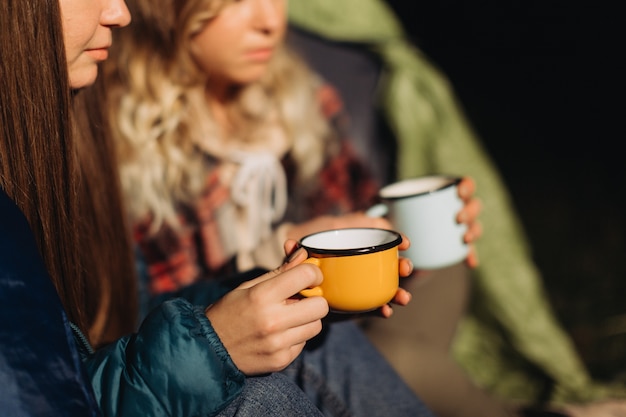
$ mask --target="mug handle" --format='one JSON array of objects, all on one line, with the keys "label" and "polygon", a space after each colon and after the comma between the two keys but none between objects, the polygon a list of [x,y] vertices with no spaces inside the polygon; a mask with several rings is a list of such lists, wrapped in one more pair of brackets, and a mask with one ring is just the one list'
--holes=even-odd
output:
[{"label": "mug handle", "polygon": [[387,205],[383,203],[379,203],[374,205],[365,211],[366,216],[374,218],[383,217],[387,215],[389,211],[389,209]]},{"label": "mug handle", "polygon": [[[305,289],[299,292],[299,294],[305,297],[322,296],[323,296],[323,292],[321,287],[317,286],[311,288]],[[303,263],[309,263],[315,265],[319,267],[320,265],[319,259],[310,257],[303,261]]]}]

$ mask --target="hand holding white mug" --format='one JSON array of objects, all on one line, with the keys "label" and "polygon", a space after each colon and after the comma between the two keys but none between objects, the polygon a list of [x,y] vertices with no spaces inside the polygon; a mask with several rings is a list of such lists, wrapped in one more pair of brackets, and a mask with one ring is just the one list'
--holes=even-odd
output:
[{"label": "hand holding white mug", "polygon": [[442,268],[464,260],[471,267],[477,266],[478,262],[475,250],[472,244],[482,233],[480,225],[476,219],[481,209],[480,201],[473,197],[476,186],[473,180],[467,177],[463,178],[439,175],[428,176],[400,181],[383,187],[379,194],[383,202],[369,209],[366,213],[373,217],[389,216],[394,228],[406,234],[412,240],[412,246],[404,255],[411,258],[417,269],[425,270]]},{"label": "hand holding white mug", "polygon": [[477,219],[482,209],[481,201],[474,196],[476,189],[476,182],[470,177],[463,177],[460,182],[457,188],[459,197],[463,200],[464,205],[457,215],[457,221],[467,225],[467,229],[464,235],[464,241],[469,244],[470,248],[466,259],[466,263],[469,267],[473,268],[477,267],[479,263],[477,254],[473,242],[479,239],[482,234],[482,227],[480,223]]}]

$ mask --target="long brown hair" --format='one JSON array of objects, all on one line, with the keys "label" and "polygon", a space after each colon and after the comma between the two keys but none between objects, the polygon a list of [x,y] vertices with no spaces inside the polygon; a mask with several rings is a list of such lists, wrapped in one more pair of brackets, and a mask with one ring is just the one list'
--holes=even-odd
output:
[{"label": "long brown hair", "polygon": [[82,177],[79,190],[81,197],[82,231],[80,239],[84,249],[82,259],[83,265],[90,277],[86,284],[86,304],[87,314],[90,319],[90,339],[96,344],[109,342],[134,330],[137,316],[137,282],[131,246],[130,228],[126,224],[114,146],[108,131],[108,123],[104,122],[98,103],[104,94],[93,86],[81,91],[75,98],[76,124],[80,139],[77,147]]},{"label": "long brown hair", "polygon": [[[109,311],[115,303],[103,303],[102,288],[109,288],[113,301],[116,288],[128,288],[128,295],[134,291],[134,279],[130,247],[126,233],[113,237],[122,223],[120,211],[111,209],[117,204],[113,193],[103,177],[95,177],[89,161],[78,161],[78,151],[82,157],[91,149],[100,158],[99,167],[112,163],[106,152],[96,148],[90,131],[86,131],[80,147],[76,144],[72,126],[71,91],[68,78],[58,0],[3,0],[0,4],[0,186],[15,202],[25,215],[30,225],[49,273],[70,320],[87,332],[101,314],[108,317],[110,313],[100,313],[103,304]],[[96,343],[133,329],[136,300],[123,307],[125,318],[115,325],[106,325],[89,334]],[[91,184],[101,182],[103,187],[86,194]],[[113,246],[110,241],[96,241],[103,237],[116,241]],[[108,202],[104,207],[100,205],[102,199]],[[117,275],[121,270],[131,275]]]}]

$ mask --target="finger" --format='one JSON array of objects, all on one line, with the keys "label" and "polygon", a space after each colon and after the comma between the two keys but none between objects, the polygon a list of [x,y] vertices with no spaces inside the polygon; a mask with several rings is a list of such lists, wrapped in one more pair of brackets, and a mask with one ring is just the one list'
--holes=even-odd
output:
[{"label": "finger", "polygon": [[402,242],[399,244],[398,249],[399,251],[403,251],[408,249],[410,246],[410,241],[407,236],[403,235],[405,234],[400,233],[402,238]]},{"label": "finger", "polygon": [[271,279],[280,273],[280,269],[276,269],[268,272],[258,277],[244,282],[237,287],[237,289],[246,289],[251,288],[267,280]]},{"label": "finger", "polygon": [[295,343],[297,343],[308,340],[318,334],[322,329],[321,319],[327,316],[329,311],[328,303],[321,297],[313,297],[311,298],[305,298],[287,306],[283,316],[286,318],[286,328],[289,328],[292,336],[293,335]]},{"label": "finger", "polygon": [[402,277],[408,277],[413,271],[413,265],[410,259],[406,258],[400,258],[399,261],[399,276]]},{"label": "finger", "polygon": [[391,302],[395,304],[403,306],[408,305],[412,298],[412,294],[403,288],[399,288]]},{"label": "finger", "polygon": [[[306,341],[310,340],[308,339],[298,344],[296,344],[290,347],[289,351],[290,351],[291,358],[289,364],[291,364],[301,353],[302,352],[306,345]],[[278,372],[283,370],[285,368],[276,370]]]},{"label": "finger", "polygon": [[[411,300],[412,296],[409,292],[402,288],[399,288],[391,302],[391,303],[403,306],[407,305]],[[390,318],[393,314],[393,308],[390,304],[386,304],[379,308],[376,314],[383,318]]]},{"label": "finger", "polygon": [[478,198],[473,198],[467,202],[458,214],[456,219],[458,223],[463,223],[468,224],[476,220],[482,210],[482,203]]},{"label": "finger", "polygon": [[294,323],[301,324],[318,320],[328,315],[329,311],[329,306],[327,301],[322,297],[305,297],[298,300],[290,299],[290,302],[285,305],[287,309],[285,314],[295,320]]},{"label": "finger", "polygon": [[299,246],[298,242],[296,240],[292,239],[287,239],[284,244],[283,247],[285,255],[288,257],[294,252],[296,251]]},{"label": "finger", "polygon": [[290,270],[294,267],[300,264],[305,261],[308,257],[308,253],[306,249],[300,246],[296,246],[294,251],[287,257],[284,264],[279,267],[280,272],[285,272]]},{"label": "finger", "polygon": [[466,265],[471,268],[475,268],[479,266],[479,261],[476,249],[472,244],[469,249],[468,255],[465,261]]},{"label": "finger", "polygon": [[[310,264],[302,264],[291,267],[289,270],[279,272],[268,278],[257,283],[255,286],[258,291],[267,291],[267,296],[269,301],[284,301],[306,288],[310,288],[321,284],[323,277],[321,271],[317,266]],[[280,270],[289,265],[289,263],[277,269]]]},{"label": "finger", "polygon": [[474,242],[479,239],[482,235],[482,226],[480,222],[473,222],[469,227],[467,231],[465,232],[464,237],[464,242],[466,243],[470,243]]},{"label": "finger", "polygon": [[393,314],[393,308],[389,305],[388,304],[381,307],[378,312],[379,315],[384,318],[388,318],[392,316]]},{"label": "finger", "polygon": [[243,289],[250,288],[259,284],[265,281],[272,279],[280,274],[288,271],[297,265],[301,263],[307,258],[308,254],[304,248],[297,248],[295,252],[293,252],[283,265],[256,278],[245,282],[241,284],[238,288]]},{"label": "finger", "polygon": [[464,200],[470,199],[476,191],[476,184],[472,177],[463,177],[460,182],[457,188],[459,197]]},{"label": "finger", "polygon": [[[276,351],[274,350],[262,351],[261,354],[266,356],[258,361],[263,363],[263,373],[274,372],[280,372],[290,365],[300,354],[306,345],[306,340],[299,342],[292,345],[278,346]],[[251,376],[259,374],[259,371],[247,373],[246,375]]]}]

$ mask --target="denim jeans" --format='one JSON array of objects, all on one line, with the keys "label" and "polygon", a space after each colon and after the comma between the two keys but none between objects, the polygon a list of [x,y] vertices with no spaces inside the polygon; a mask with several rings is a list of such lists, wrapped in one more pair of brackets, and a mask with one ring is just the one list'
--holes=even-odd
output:
[{"label": "denim jeans", "polygon": [[276,373],[265,376],[247,378],[242,393],[220,413],[215,417],[317,417],[323,417],[322,413],[315,406],[306,396],[303,391],[284,375],[280,373]]},{"label": "denim jeans", "polygon": [[222,417],[232,416],[243,417],[287,416],[372,417],[404,417],[432,417],[431,413],[400,378],[353,322],[327,324],[324,331],[316,338],[309,342],[301,355],[282,373],[259,377],[248,378],[243,393],[218,416]]}]

